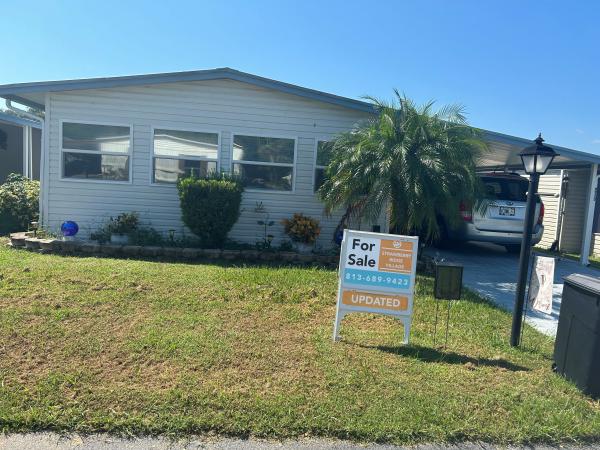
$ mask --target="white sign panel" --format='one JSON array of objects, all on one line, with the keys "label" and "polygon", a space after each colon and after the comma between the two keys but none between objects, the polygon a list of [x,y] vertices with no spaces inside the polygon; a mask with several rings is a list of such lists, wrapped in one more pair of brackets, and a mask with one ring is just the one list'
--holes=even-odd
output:
[{"label": "white sign panel", "polygon": [[349,230],[345,230],[341,248],[339,271],[339,283],[336,316],[334,327],[334,340],[338,340],[340,324],[346,314],[354,312],[364,312],[391,315],[404,322],[404,342],[408,343],[411,322],[418,247],[418,237],[405,236]]},{"label": "white sign panel", "polygon": [[550,257],[535,256],[535,260],[529,290],[529,301],[532,309],[548,314],[552,314],[552,301],[555,261],[555,259]]}]

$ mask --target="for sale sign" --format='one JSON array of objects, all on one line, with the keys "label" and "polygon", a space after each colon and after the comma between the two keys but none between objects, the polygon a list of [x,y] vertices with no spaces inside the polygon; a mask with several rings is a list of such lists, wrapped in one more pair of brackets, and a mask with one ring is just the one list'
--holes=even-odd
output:
[{"label": "for sale sign", "polygon": [[412,304],[414,289],[418,243],[418,237],[402,236],[349,230],[345,230],[340,257],[338,299],[334,335],[335,340],[339,339],[339,329],[341,321],[345,315],[351,312],[366,312],[393,315],[404,322],[405,342],[408,342],[412,312]]}]

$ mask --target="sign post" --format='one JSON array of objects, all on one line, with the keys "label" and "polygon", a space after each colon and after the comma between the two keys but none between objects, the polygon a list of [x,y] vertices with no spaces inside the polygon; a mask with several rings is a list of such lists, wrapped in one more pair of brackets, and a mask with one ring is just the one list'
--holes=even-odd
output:
[{"label": "sign post", "polygon": [[412,316],[418,244],[418,237],[404,236],[349,230],[345,230],[341,246],[338,293],[333,338],[336,341],[340,339],[339,333],[341,322],[348,313],[370,313],[390,315],[403,322],[404,330],[404,344],[408,343],[409,339]]}]

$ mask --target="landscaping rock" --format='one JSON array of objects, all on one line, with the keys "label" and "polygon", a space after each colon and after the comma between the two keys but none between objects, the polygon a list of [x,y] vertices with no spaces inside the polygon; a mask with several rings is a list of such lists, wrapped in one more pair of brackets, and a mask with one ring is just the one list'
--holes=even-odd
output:
[{"label": "landscaping rock", "polygon": [[182,251],[182,257],[189,260],[196,259],[200,256],[200,249],[192,248],[183,248]]},{"label": "landscaping rock", "polygon": [[10,238],[12,246],[17,248],[21,248],[25,247],[25,240],[26,240],[28,236],[24,233],[14,233],[10,235]]},{"label": "landscaping rock", "polygon": [[154,246],[143,246],[140,251],[142,256],[149,257],[156,257],[161,255],[162,253],[162,247]]},{"label": "landscaping rock", "polygon": [[122,246],[118,245],[108,244],[101,246],[101,253],[105,255],[111,256],[115,256],[120,254],[122,251]]},{"label": "landscaping rock", "polygon": [[80,245],[80,249],[82,253],[89,254],[97,254],[101,251],[101,247],[98,243],[84,243]]},{"label": "landscaping rock", "polygon": [[173,259],[179,259],[183,257],[183,250],[182,248],[174,247],[165,247],[163,250],[163,255],[168,258]]},{"label": "landscaping rock", "polygon": [[278,254],[281,259],[282,260],[288,262],[292,262],[296,260],[298,256],[298,254],[294,252],[279,252],[279,254]]},{"label": "landscaping rock", "polygon": [[232,260],[241,259],[241,252],[238,250],[223,250],[221,253],[221,257],[226,260]]},{"label": "landscaping rock", "polygon": [[243,250],[240,255],[243,259],[250,261],[255,261],[259,259],[259,251],[255,250]]},{"label": "landscaping rock", "polygon": [[40,250],[41,252],[46,253],[52,253],[54,250],[54,245],[57,240],[55,239],[41,239],[39,242]]},{"label": "landscaping rock", "polygon": [[140,246],[128,245],[126,245],[121,248],[121,252],[126,256],[136,256],[140,255],[142,247]]},{"label": "landscaping rock", "polygon": [[221,257],[222,251],[219,249],[203,249],[202,252],[202,256],[203,256],[210,259],[217,259]]},{"label": "landscaping rock", "polygon": [[40,249],[40,239],[30,237],[25,239],[25,248],[28,250],[35,251]]}]

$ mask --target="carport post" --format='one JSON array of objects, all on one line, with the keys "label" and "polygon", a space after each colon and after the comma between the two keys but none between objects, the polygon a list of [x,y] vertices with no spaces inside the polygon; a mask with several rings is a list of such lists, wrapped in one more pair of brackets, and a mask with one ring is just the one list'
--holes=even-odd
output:
[{"label": "carport post", "polygon": [[591,164],[587,195],[587,201],[584,222],[582,241],[582,245],[580,253],[580,263],[585,266],[589,265],[589,260],[591,243],[591,239],[594,216],[596,196],[598,164]]}]

